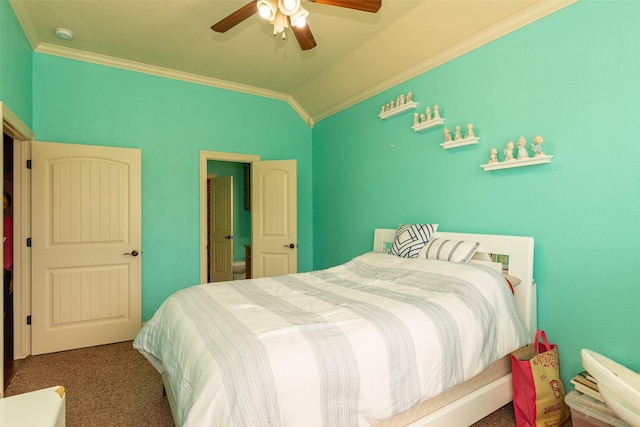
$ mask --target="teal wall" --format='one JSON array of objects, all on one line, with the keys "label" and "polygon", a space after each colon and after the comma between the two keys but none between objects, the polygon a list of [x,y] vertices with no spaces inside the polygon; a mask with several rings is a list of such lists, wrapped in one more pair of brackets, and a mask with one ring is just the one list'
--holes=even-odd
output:
[{"label": "teal wall", "polygon": [[296,159],[298,170],[298,197],[299,271],[308,271],[312,266],[311,131],[302,119],[284,102],[128,71],[36,53],[34,57],[34,131],[39,141],[61,142],[137,148],[142,150],[142,197],[143,283],[142,288],[143,320],[148,320],[165,298],[177,290],[199,282],[199,158],[201,150],[260,155],[262,160],[283,159]]},{"label": "teal wall", "polygon": [[243,163],[220,161],[208,161],[207,165],[208,173],[215,174],[219,177],[232,176],[233,182],[233,261],[245,261],[245,245],[251,245],[251,210],[244,210],[244,184],[245,180]]},{"label": "teal wall", "polygon": [[0,0],[0,101],[7,105],[18,118],[30,128],[32,124],[32,50],[18,22],[12,9],[7,0]]},{"label": "teal wall", "polygon": [[[538,326],[546,330],[551,341],[559,343],[563,377],[568,387],[570,377],[581,369],[580,348],[591,348],[640,371],[640,249],[640,145],[636,139],[640,97],[640,59],[637,24],[640,2],[582,1],[319,122],[313,130],[314,268],[336,265],[371,248],[374,227],[394,228],[400,223],[439,222],[441,230],[534,236],[535,242],[535,278],[538,283]],[[443,141],[442,127],[417,133],[412,130],[412,112],[381,121],[378,117],[380,106],[411,90],[421,112],[438,102],[447,127],[452,131],[456,124],[474,123],[479,145],[445,150],[438,145]],[[479,167],[488,161],[491,146],[502,150],[508,141],[524,136],[530,142],[538,134],[544,137],[543,149],[554,157],[551,164],[487,172]]]}]

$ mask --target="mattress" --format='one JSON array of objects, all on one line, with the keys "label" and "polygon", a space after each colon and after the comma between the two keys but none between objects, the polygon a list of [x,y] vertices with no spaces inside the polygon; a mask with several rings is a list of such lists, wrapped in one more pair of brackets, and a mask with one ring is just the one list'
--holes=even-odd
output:
[{"label": "mattress", "polygon": [[405,259],[386,254],[369,253],[331,269],[285,276],[193,286],[178,292],[168,299],[139,333],[133,345],[171,382],[176,402],[174,416],[180,425],[199,425],[368,426],[405,412],[417,404],[470,379],[510,352],[528,343],[528,333],[516,310],[511,292],[500,274],[484,267],[421,259]]}]

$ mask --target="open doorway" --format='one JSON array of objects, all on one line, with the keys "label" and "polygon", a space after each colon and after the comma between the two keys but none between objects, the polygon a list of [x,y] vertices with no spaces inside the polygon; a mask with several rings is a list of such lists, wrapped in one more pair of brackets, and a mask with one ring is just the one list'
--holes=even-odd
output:
[{"label": "open doorway", "polygon": [[4,296],[3,318],[4,322],[3,329],[4,336],[3,340],[4,350],[4,387],[6,388],[11,378],[15,372],[16,366],[14,362],[14,310],[12,278],[13,270],[13,247],[14,225],[13,216],[13,144],[14,142],[12,137],[3,132],[3,169],[4,173],[3,180],[3,227],[4,233],[3,238]]},{"label": "open doorway", "polygon": [[[209,223],[209,186],[207,185],[209,172],[209,162],[224,162],[243,165],[246,164],[250,166],[253,162],[260,161],[260,156],[234,153],[208,151],[202,150],[200,153],[200,283],[209,283],[209,260],[210,253],[209,248],[210,244]],[[249,210],[249,217],[250,219],[253,211]],[[249,229],[249,236],[251,236],[251,229]],[[249,244],[251,244],[251,237],[249,237]],[[216,172],[211,172],[211,174],[216,174]]]},{"label": "open doorway", "polygon": [[207,160],[207,202],[208,268],[207,281],[212,282],[250,278],[250,268],[247,270],[247,258],[250,258],[251,242],[250,180],[250,165],[246,163],[215,160]]}]

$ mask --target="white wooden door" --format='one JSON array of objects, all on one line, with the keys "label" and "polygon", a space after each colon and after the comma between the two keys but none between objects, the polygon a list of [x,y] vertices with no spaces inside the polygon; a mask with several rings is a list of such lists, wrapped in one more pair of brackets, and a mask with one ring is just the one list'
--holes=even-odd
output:
[{"label": "white wooden door", "polygon": [[32,150],[32,355],[130,340],[135,337],[141,326],[141,152],[135,149],[38,142],[33,142]]},{"label": "white wooden door", "polygon": [[233,176],[211,178],[210,184],[210,282],[228,281],[233,280]]},{"label": "white wooden door", "polygon": [[297,177],[295,160],[278,160],[274,161],[252,162],[252,277],[269,277],[297,272]]}]

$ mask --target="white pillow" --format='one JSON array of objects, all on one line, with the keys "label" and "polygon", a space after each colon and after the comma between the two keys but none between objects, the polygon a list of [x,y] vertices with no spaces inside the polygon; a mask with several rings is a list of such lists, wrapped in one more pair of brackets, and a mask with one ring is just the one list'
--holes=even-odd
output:
[{"label": "white pillow", "polygon": [[467,263],[477,250],[480,242],[474,242],[462,241],[439,238],[434,238],[427,243],[420,251],[418,256],[419,258],[434,259],[460,263]]},{"label": "white pillow", "polygon": [[420,251],[424,246],[433,236],[436,232],[439,224],[400,224],[397,229],[393,244],[391,245],[390,254],[406,258],[417,258]]}]

